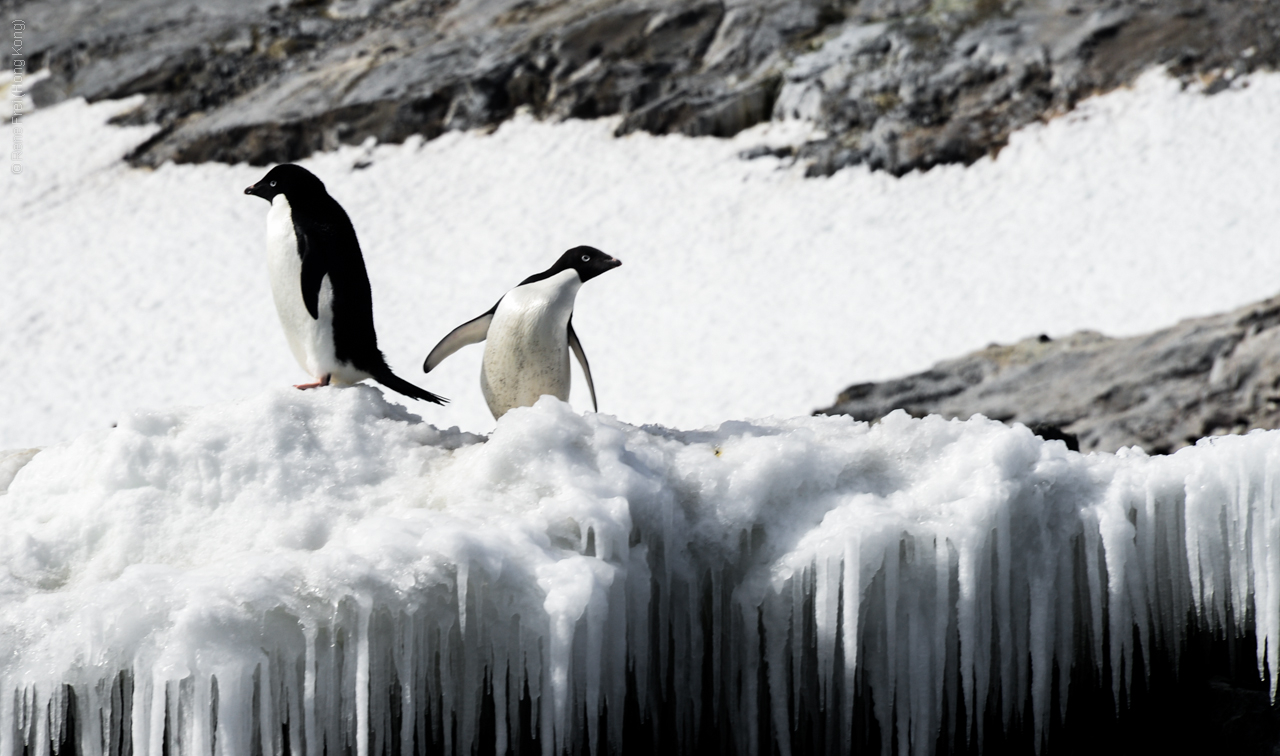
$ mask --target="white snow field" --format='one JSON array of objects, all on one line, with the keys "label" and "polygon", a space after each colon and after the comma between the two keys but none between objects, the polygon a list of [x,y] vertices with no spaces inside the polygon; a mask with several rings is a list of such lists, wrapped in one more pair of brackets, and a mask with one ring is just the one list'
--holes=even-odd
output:
[{"label": "white snow field", "polygon": [[[1159,74],[1017,136],[996,159],[896,179],[855,169],[814,181],[778,160],[738,161],[736,152],[765,140],[795,140],[803,125],[785,124],[724,141],[611,135],[610,122],[513,122],[490,134],[452,134],[426,144],[345,148],[305,160],[349,211],[366,250],[382,347],[399,374],[456,400],[447,408],[401,401],[370,386],[303,391],[271,304],[263,256],[266,204],[242,193],[265,169],[218,165],[128,169],[119,158],[151,132],[103,125],[131,103],[64,103],[27,119],[22,174],[0,180],[6,239],[0,257],[0,450],[0,510],[0,756],[47,756],[66,744],[83,756],[458,753],[530,742],[545,755],[622,743],[624,719],[670,733],[688,752],[711,720],[731,753],[791,755],[790,732],[819,717],[833,749],[849,746],[856,694],[903,752],[931,754],[942,722],[972,717],[972,737],[983,738],[985,708],[1043,737],[1072,665],[1101,665],[1118,698],[1151,648],[1178,650],[1190,611],[1203,626],[1257,637],[1259,670],[1280,670],[1280,431],[1215,439],[1161,458],[1134,450],[1084,456],[1001,423],[890,416],[876,426],[804,414],[853,380],[890,376],[996,340],[1089,327],[1126,334],[1262,298],[1280,281],[1280,75],[1259,75],[1211,98],[1185,92]],[[492,423],[478,390],[479,346],[423,376],[415,366],[450,328],[486,310],[505,289],[581,242],[620,256],[623,267],[584,286],[574,320],[592,362],[602,415],[547,398]]]},{"label": "white snow field", "polygon": [[[786,734],[802,713],[826,712],[832,752],[849,753],[855,672],[864,680],[882,733],[897,731],[903,753],[931,754],[942,718],[993,704],[1004,722],[1032,719],[1042,737],[1053,697],[1051,668],[1112,658],[1114,690],[1132,689],[1135,654],[1182,643],[1188,610],[1212,627],[1254,616],[1260,664],[1280,669],[1280,431],[1217,438],[1160,458],[1134,451],[1084,456],[995,421],[915,420],[898,411],[874,427],[839,416],[733,423],[694,433],[627,425],[605,415],[581,414],[551,396],[505,415],[488,440],[423,423],[369,386],[299,392],[282,387],[241,402],[131,415],[118,426],[43,450],[20,469],[0,503],[0,756],[48,756],[52,740],[87,756],[116,753],[218,755],[293,754],[473,753],[480,737],[498,753],[531,735],[544,755],[606,742],[618,753],[628,705],[673,729],[691,753],[705,705],[727,739],[723,753],[769,754],[775,744],[758,740],[758,715]],[[493,696],[493,723],[480,726],[484,691]]]},{"label": "white snow field", "polygon": [[[577,244],[592,244],[622,259],[624,266],[583,287],[573,321],[591,361],[602,411],[628,422],[690,428],[739,418],[807,414],[853,382],[891,377],[999,341],[1092,328],[1116,335],[1139,332],[1264,298],[1280,287],[1280,129],[1280,75],[1255,75],[1236,88],[1206,98],[1155,72],[1134,88],[1091,100],[1071,115],[1019,133],[996,159],[896,178],[855,168],[815,181],[775,158],[741,161],[737,152],[765,141],[794,141],[804,125],[790,123],[724,140],[634,135],[615,140],[612,121],[547,124],[520,118],[490,134],[454,133],[428,143],[340,149],[303,161],[348,210],[361,240],[372,283],[380,344],[399,375],[455,400],[445,409],[404,401],[438,427],[487,432],[493,425],[478,386],[481,346],[464,349],[427,377],[420,369],[427,352],[453,327],[487,310],[506,290]],[[309,380],[293,361],[275,315],[265,271],[265,202],[242,194],[266,169],[212,164],[132,170],[119,158],[152,132],[103,125],[130,104],[67,102],[26,119],[24,174],[0,179],[0,210],[5,236],[0,263],[0,448],[41,446],[115,423],[137,409],[226,401]],[[575,380],[574,406],[591,408],[580,380]]]}]

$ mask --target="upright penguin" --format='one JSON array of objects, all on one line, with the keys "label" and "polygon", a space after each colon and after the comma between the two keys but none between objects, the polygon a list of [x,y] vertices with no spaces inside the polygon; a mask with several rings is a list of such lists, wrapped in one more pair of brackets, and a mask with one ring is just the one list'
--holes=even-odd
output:
[{"label": "upright penguin", "polygon": [[457,327],[436,345],[424,362],[424,371],[428,373],[454,352],[465,346],[487,340],[482,363],[481,388],[491,413],[498,419],[511,408],[532,405],[541,395],[548,394],[567,402],[570,388],[569,350],[573,352],[582,367],[592,399],[594,409],[598,410],[592,377],[586,356],[572,325],[572,313],[576,294],[583,283],[621,264],[618,260],[588,245],[567,250],[549,269],[527,278],[506,294],[484,314]]},{"label": "upright penguin", "polygon": [[353,384],[370,378],[405,396],[442,404],[447,400],[393,375],[379,349],[374,328],[370,285],[355,231],[345,211],[327,192],[322,182],[305,168],[285,163],[274,168],[259,182],[245,189],[245,194],[259,196],[272,204],[267,217],[268,272],[277,312],[295,359],[316,381],[296,386],[302,390],[330,384]]}]

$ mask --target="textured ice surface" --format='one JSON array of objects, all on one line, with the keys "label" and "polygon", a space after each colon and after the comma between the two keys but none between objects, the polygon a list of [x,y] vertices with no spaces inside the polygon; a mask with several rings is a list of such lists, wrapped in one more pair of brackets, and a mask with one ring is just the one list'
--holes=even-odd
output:
[{"label": "textured ice surface", "polygon": [[[620,737],[629,705],[691,744],[708,721],[734,741],[725,750],[767,755],[760,733],[787,733],[799,711],[826,711],[834,738],[848,737],[854,686],[865,685],[881,728],[917,753],[929,753],[947,708],[994,706],[1004,720],[1031,718],[1042,732],[1053,696],[1051,666],[1110,658],[1117,690],[1135,667],[1134,627],[1143,646],[1176,646],[1190,611],[1210,624],[1255,621],[1261,665],[1276,670],[1280,629],[1280,431],[1216,439],[1162,458],[1131,451],[1081,456],[1016,426],[891,415],[874,427],[837,417],[737,422],[691,432],[628,425],[602,415],[579,415],[551,397],[505,415],[489,438],[435,429],[367,387],[272,391],[240,402],[128,416],[118,426],[44,449],[18,471],[0,503],[0,754],[41,756],[66,737],[70,707],[79,752],[196,754],[299,753],[409,753],[428,744],[467,754],[481,737],[499,749],[532,735],[545,754]],[[494,702],[491,724],[480,726],[486,690]]]}]

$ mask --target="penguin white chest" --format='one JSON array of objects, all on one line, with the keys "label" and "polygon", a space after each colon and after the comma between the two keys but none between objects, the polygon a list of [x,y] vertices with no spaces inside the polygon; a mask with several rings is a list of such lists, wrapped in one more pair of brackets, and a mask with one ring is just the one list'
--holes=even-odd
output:
[{"label": "penguin white chest", "polygon": [[332,320],[332,285],[327,275],[322,280],[317,304],[318,318],[312,318],[304,302],[301,281],[302,264],[290,205],[284,194],[274,196],[267,218],[268,271],[273,297],[281,324],[292,352],[300,366],[310,375],[318,379],[331,374],[339,367],[334,352]]},{"label": "penguin white chest", "polygon": [[543,280],[517,287],[504,296],[495,311],[487,333],[481,376],[482,391],[492,414],[497,419],[513,407],[530,406],[542,395],[552,395],[566,402],[569,398],[570,380],[568,325],[581,281],[576,271],[567,270]]}]

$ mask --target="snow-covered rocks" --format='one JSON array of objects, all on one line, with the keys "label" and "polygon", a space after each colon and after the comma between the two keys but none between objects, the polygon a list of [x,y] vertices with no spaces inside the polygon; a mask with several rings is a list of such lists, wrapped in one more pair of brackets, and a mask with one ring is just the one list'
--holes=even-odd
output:
[{"label": "snow-covered rocks", "polygon": [[1211,624],[1250,618],[1272,671],[1280,654],[1280,509],[1274,496],[1280,432],[1227,438],[1154,459],[1137,452],[1083,456],[1000,423],[891,415],[875,427],[838,417],[732,422],[695,432],[630,426],[602,415],[580,415],[550,397],[506,415],[489,438],[437,430],[365,387],[298,392],[285,388],[233,403],[130,416],[117,427],[46,448],[17,471],[0,508],[0,754],[47,753],[51,741],[75,740],[83,754],[100,754],[125,737],[136,753],[262,753],[348,748],[361,755],[427,742],[466,754],[480,737],[499,747],[534,736],[545,752],[622,738],[625,710],[691,744],[706,721],[717,722],[741,753],[768,753],[758,734],[772,732],[784,754],[801,709],[827,711],[849,736],[856,680],[871,694],[878,726],[918,753],[930,752],[940,724],[963,701],[1045,727],[1054,695],[1051,669],[1110,658],[1117,691],[1133,673],[1135,654],[1178,644],[1187,610]]},{"label": "snow-covered rocks", "polygon": [[897,408],[919,417],[929,414],[966,418],[974,413],[1028,425],[1055,427],[1078,436],[1082,451],[1113,451],[1126,446],[1139,446],[1151,453],[1165,453],[1193,444],[1201,437],[1280,427],[1280,328],[1280,298],[1274,297],[1227,313],[1188,320],[1150,334],[1114,340],[1095,332],[1080,332],[1064,338],[1031,337],[1011,345],[992,344],[985,349],[937,364],[925,372],[881,383],[858,383],[843,390],[833,406],[819,411],[872,421]]},{"label": "snow-covered rocks", "polygon": [[[851,383],[907,374],[990,343],[1090,329],[1116,336],[1154,330],[1186,317],[1219,312],[1270,296],[1280,280],[1280,198],[1272,178],[1280,173],[1280,75],[1257,75],[1207,98],[1160,74],[1080,106],[1072,115],[1017,133],[998,158],[896,178],[855,168],[815,182],[774,157],[742,162],[736,154],[766,139],[794,139],[786,130],[744,133],[738,140],[613,135],[604,121],[545,124],[521,117],[490,134],[454,133],[428,143],[345,148],[304,161],[351,214],[371,277],[379,344],[396,373],[412,380],[435,341],[563,250],[585,242],[628,261],[616,279],[577,298],[575,326],[590,358],[601,409],[632,424],[700,427],[743,417],[807,414]],[[273,313],[263,252],[264,208],[241,191],[262,176],[261,168],[212,164],[132,170],[120,159],[154,132],[105,124],[136,101],[87,105],[78,100],[37,111],[29,118],[26,171],[0,184],[10,244],[0,258],[0,353],[0,448],[44,446],[105,427],[137,409],[213,403],[302,381]],[[461,351],[423,381],[452,404],[418,409],[433,424],[487,433],[493,421],[476,386],[481,348]],[[582,380],[575,380],[574,406],[590,408]]]}]

